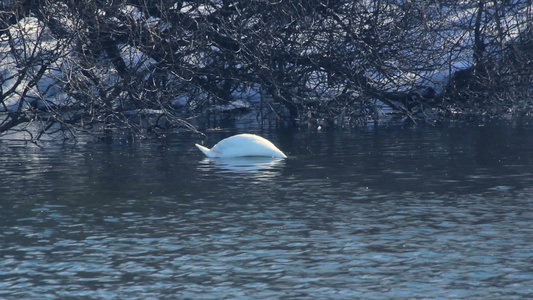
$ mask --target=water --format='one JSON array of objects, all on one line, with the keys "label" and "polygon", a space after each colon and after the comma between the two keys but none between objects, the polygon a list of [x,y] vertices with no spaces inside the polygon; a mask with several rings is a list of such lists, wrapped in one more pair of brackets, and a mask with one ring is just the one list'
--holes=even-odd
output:
[{"label": "water", "polygon": [[[182,134],[163,141],[95,143],[31,145],[8,141],[0,141],[0,288],[0,298],[40,298],[219,299],[334,299],[353,298],[376,299],[473,299],[520,299],[533,297],[533,154],[533,125],[494,124],[485,126],[417,127],[397,127],[362,129],[349,132],[292,132],[264,134],[289,155],[288,160],[208,160],[192,145],[200,139]],[[209,134],[208,147],[231,133],[217,132]]]}]

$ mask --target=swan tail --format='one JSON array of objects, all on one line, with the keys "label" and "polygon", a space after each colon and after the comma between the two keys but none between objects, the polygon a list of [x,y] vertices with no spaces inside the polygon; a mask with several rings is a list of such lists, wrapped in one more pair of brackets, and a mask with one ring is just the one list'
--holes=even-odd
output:
[{"label": "swan tail", "polygon": [[215,156],[211,151],[210,149],[201,145],[197,144],[194,145],[208,157],[210,157],[210,158]]}]

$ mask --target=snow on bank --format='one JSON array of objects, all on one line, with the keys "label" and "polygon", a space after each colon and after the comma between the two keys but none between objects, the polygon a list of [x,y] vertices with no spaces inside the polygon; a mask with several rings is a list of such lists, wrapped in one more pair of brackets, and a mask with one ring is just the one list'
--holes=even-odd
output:
[{"label": "snow on bank", "polygon": [[[2,94],[4,100],[0,107],[0,111],[14,111],[23,110],[31,107],[39,109],[44,109],[51,105],[65,105],[68,101],[68,96],[60,89],[61,79],[64,75],[61,69],[61,62],[67,55],[67,50],[63,48],[61,42],[53,38],[48,28],[36,18],[32,17],[22,18],[17,24],[9,27],[9,35],[2,35],[0,42],[0,73]],[[33,78],[39,78],[38,82]]]}]

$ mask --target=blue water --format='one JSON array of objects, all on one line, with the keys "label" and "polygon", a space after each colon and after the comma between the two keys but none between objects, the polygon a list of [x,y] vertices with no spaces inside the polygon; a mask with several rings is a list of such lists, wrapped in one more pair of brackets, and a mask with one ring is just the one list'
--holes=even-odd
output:
[{"label": "blue water", "polygon": [[485,126],[463,125],[440,127],[383,127],[341,131],[262,132],[290,157],[285,160],[208,160],[193,145],[203,141],[208,147],[234,132],[223,131],[208,133],[206,141],[195,135],[177,135],[164,140],[147,141],[81,142],[74,144],[45,143],[39,146],[12,141],[0,141],[0,257],[0,298],[15,298],[244,299],[338,299],[353,298],[376,299],[523,299],[533,297],[533,154],[533,126],[526,124],[493,124]]}]

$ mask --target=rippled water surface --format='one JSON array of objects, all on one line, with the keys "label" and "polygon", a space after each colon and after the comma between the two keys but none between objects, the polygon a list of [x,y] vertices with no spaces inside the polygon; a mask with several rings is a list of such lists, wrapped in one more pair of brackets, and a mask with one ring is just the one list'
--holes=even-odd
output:
[{"label": "rippled water surface", "polygon": [[341,299],[345,298],[388,299],[442,298],[449,299],[523,299],[533,297],[533,126],[495,124],[484,126],[420,127],[384,127],[341,132],[272,132],[262,133],[289,155],[287,160],[253,159],[207,160],[193,145],[203,141],[209,147],[230,132],[209,133],[207,141],[195,136],[175,136],[164,141],[58,144],[35,145],[0,140],[0,298],[23,298],[236,299]]}]

